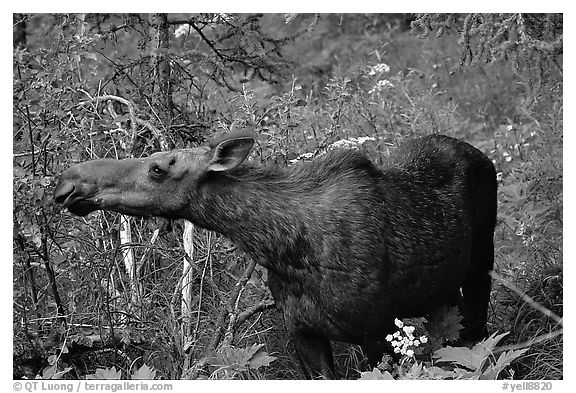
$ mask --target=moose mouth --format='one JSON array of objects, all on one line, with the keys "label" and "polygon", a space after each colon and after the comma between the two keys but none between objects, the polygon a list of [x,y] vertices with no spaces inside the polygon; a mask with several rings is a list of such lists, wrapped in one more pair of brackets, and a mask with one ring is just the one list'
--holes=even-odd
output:
[{"label": "moose mouth", "polygon": [[99,204],[89,196],[85,196],[80,194],[77,189],[72,186],[64,185],[58,185],[55,194],[55,202],[62,205],[63,207],[68,209],[71,213],[80,216],[85,216],[99,208]]},{"label": "moose mouth", "polygon": [[98,209],[98,205],[94,202],[86,199],[82,199],[80,200],[74,201],[69,204],[65,207],[73,214],[79,216],[85,216],[90,213]]}]

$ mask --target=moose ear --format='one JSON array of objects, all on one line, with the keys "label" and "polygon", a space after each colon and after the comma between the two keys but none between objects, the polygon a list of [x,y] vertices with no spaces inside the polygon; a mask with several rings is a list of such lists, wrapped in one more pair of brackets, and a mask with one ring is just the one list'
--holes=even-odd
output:
[{"label": "moose ear", "polygon": [[207,153],[208,159],[207,171],[227,171],[235,168],[242,164],[249,154],[253,146],[255,141],[252,137],[243,136],[225,140],[219,143]]}]

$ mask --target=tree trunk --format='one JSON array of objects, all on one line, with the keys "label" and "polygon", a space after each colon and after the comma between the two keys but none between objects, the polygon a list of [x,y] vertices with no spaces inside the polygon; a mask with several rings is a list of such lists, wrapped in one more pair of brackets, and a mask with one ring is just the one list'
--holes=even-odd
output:
[{"label": "tree trunk", "polygon": [[24,14],[13,14],[13,48],[17,48],[18,46],[25,47],[26,45],[26,19]]},{"label": "tree trunk", "polygon": [[[169,135],[169,132],[173,117],[172,87],[170,83],[169,39],[170,35],[167,14],[151,14],[149,18],[150,25],[151,49],[150,47],[151,66],[153,70],[153,85],[152,104],[157,111],[156,116],[164,129],[165,135]],[[193,261],[193,245],[194,227],[191,222],[185,220],[184,225],[183,243],[188,258],[184,258],[183,265],[181,314],[183,323],[182,328],[182,342],[188,342],[191,332],[191,318],[192,284],[194,269],[190,268],[189,261]],[[160,141],[161,149],[166,150],[174,147],[172,143],[168,142],[165,136]],[[185,367],[189,364],[188,357],[185,361]]]},{"label": "tree trunk", "polygon": [[[151,14],[149,18],[150,26],[151,47],[150,51],[151,65],[153,72],[152,106],[157,110],[156,114],[166,134],[168,136],[173,116],[173,105],[171,93],[169,52],[169,28],[167,14]],[[172,149],[175,146],[167,146]]]}]

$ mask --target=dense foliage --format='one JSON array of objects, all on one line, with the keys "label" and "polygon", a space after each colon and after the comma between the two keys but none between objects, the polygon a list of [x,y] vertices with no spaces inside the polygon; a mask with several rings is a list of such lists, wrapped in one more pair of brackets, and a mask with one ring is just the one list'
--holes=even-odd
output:
[{"label": "dense foliage", "polygon": [[[491,14],[487,15],[297,15],[254,15],[208,14],[197,15],[15,14],[13,71],[14,327],[14,376],[73,378],[300,378],[298,366],[292,359],[292,347],[265,285],[267,274],[218,234],[195,229],[190,305],[194,319],[186,323],[181,312],[182,263],[185,257],[182,223],[140,218],[131,221],[132,242],[120,243],[120,216],[102,211],[80,219],[59,210],[50,197],[58,174],[72,163],[99,157],[145,156],[161,148],[194,146],[217,132],[249,127],[260,134],[254,160],[292,166],[337,145],[363,149],[377,164],[404,139],[439,132],[466,140],[488,154],[498,169],[499,197],[495,271],[488,337],[483,348],[497,349],[498,359],[475,347],[469,349],[445,346],[458,337],[458,317],[451,310],[427,323],[412,321],[419,334],[430,339],[404,351],[402,360],[384,359],[380,368],[371,371],[358,346],[335,345],[339,373],[345,378],[562,378],[562,228],[563,185],[562,15]],[[135,276],[122,265],[128,248],[133,252],[138,268]],[[478,355],[476,364],[463,362]],[[438,37],[420,37],[431,31]]]}]

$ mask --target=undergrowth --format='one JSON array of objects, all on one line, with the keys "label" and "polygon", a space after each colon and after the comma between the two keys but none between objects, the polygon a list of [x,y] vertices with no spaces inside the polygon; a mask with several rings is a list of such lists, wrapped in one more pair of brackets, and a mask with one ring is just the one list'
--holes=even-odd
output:
[{"label": "undergrowth", "polygon": [[[403,327],[414,326],[418,335],[399,357],[385,357],[379,367],[371,370],[360,347],[335,343],[334,350],[338,373],[346,379],[476,379],[480,378],[555,379],[563,378],[563,341],[561,336],[563,305],[562,240],[563,176],[562,172],[563,110],[561,85],[551,86],[527,106],[521,81],[501,61],[463,69],[451,75],[446,59],[459,59],[455,36],[445,35],[437,40],[420,41],[410,34],[399,34],[348,62],[340,62],[323,84],[312,84],[295,74],[280,92],[262,95],[265,90],[256,80],[244,83],[240,92],[219,91],[206,99],[206,107],[218,107],[212,133],[243,128],[254,129],[260,137],[251,160],[274,165],[297,165],[341,144],[360,149],[379,165],[404,140],[437,132],[464,139],[483,151],[496,165],[499,183],[495,273],[502,279],[493,282],[488,329],[492,336],[470,348],[457,346],[458,316],[449,310],[437,321],[445,330],[417,321],[398,321],[399,333],[389,341],[409,335]],[[54,186],[56,175],[70,162],[117,153],[122,134],[93,126],[99,123],[113,124],[90,107],[72,106],[68,123],[62,122],[46,142],[55,158],[45,158],[42,175],[30,174],[31,160],[25,154],[14,159],[15,234],[14,267],[15,289],[14,331],[27,331],[15,336],[15,355],[42,361],[22,365],[21,375],[66,378],[134,378],[291,379],[302,378],[280,312],[269,306],[255,312],[234,330],[233,341],[214,347],[215,336],[226,329],[226,311],[241,312],[270,301],[265,269],[255,266],[236,303],[230,292],[251,264],[226,238],[199,229],[195,233],[194,321],[189,325],[191,341],[184,343],[177,291],[183,257],[182,224],[140,219],[133,221],[135,257],[144,259],[141,278],[142,304],[131,306],[126,274],[118,264],[120,249],[117,239],[118,216],[101,212],[82,219],[56,212],[47,190]],[[48,73],[38,76],[37,87],[47,90],[39,100],[46,113],[67,114],[54,99],[59,93]],[[35,255],[44,255],[52,262],[67,309],[59,311],[50,300],[49,274]],[[41,272],[32,284],[40,288],[36,303],[30,306],[28,277],[32,268]],[[22,153],[31,147],[16,137],[15,153]],[[155,243],[150,240],[156,228],[162,229]],[[144,140],[144,154],[155,148]],[[67,325],[53,315],[67,315]],[[112,349],[103,345],[107,339],[113,342]],[[21,63],[36,61],[23,56]],[[43,244],[54,244],[43,251]]]}]

